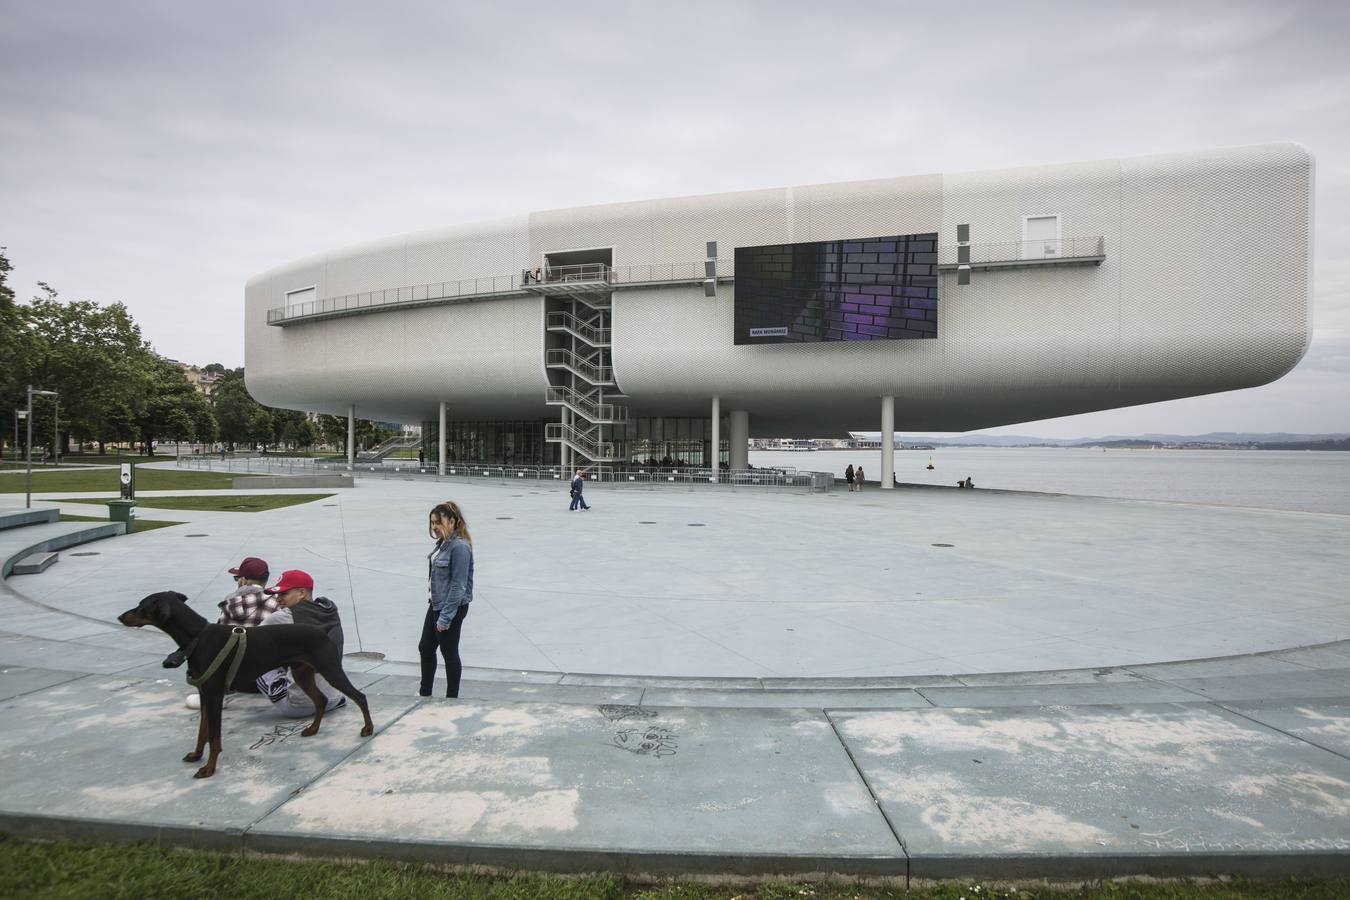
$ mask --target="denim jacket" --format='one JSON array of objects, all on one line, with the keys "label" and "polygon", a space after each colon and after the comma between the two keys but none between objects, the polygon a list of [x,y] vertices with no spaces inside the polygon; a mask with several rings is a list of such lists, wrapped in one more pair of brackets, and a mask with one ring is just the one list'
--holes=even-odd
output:
[{"label": "denim jacket", "polygon": [[431,606],[437,613],[437,624],[448,627],[458,612],[460,606],[469,604],[473,597],[473,555],[469,544],[459,537],[454,537],[438,544],[429,555],[429,581]]}]

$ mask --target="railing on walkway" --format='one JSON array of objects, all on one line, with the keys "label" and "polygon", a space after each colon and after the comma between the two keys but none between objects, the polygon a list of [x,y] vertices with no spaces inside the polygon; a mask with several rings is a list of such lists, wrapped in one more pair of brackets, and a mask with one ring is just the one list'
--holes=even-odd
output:
[{"label": "railing on walkway", "polygon": [[1002,265],[1009,266],[1052,264],[1057,262],[1098,263],[1105,259],[1105,240],[1103,236],[1061,238],[1031,241],[973,244],[968,245],[968,260],[962,259],[962,247],[958,245],[938,246],[938,263],[940,268],[953,268],[959,265],[969,264],[973,267]]},{"label": "railing on walkway", "polygon": [[[267,324],[283,326],[301,320],[359,314],[368,311],[384,311],[395,308],[525,295],[536,285],[596,282],[603,282],[618,288],[646,285],[694,283],[705,280],[705,262],[693,262],[612,267],[595,264],[555,267],[542,271],[537,281],[532,272],[460,279],[333,296],[271,309],[267,313]],[[717,260],[718,281],[732,281],[733,260]]]},{"label": "railing on walkway", "polygon": [[[572,470],[556,466],[522,465],[459,462],[448,464],[446,476],[438,476],[436,465],[420,465],[410,460],[388,460],[381,463],[359,462],[349,470],[345,459],[268,456],[237,457],[221,461],[218,456],[181,456],[177,462],[178,468],[239,474],[329,474],[350,473],[363,477],[390,479],[468,482],[475,481],[523,482],[567,482],[572,476]],[[836,477],[833,473],[804,471],[789,467],[771,469],[721,470],[715,476],[710,469],[697,467],[666,468],[617,463],[608,463],[586,468],[587,483],[603,484],[617,488],[641,488],[656,489],[674,487],[697,488],[792,489],[826,493],[833,489]]]}]

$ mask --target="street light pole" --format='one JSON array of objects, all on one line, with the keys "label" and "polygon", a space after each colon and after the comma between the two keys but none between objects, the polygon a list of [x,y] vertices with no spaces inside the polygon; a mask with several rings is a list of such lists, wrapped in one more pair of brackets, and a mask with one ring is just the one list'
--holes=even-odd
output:
[{"label": "street light pole", "polygon": [[31,384],[27,387],[27,395],[26,430],[27,434],[26,447],[26,508],[31,508],[32,466],[32,404],[34,395],[58,397],[58,391],[35,390]]},{"label": "street light pole", "polygon": [[54,398],[55,407],[53,427],[53,441],[52,458],[54,467],[59,467],[60,459],[59,428],[59,395]]}]

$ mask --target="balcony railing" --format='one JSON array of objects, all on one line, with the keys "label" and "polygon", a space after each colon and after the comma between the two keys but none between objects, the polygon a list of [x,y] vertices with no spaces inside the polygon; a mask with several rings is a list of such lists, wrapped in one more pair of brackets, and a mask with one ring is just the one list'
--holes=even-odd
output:
[{"label": "balcony railing", "polygon": [[[704,261],[694,262],[614,267],[597,264],[551,267],[541,271],[537,280],[531,270],[512,275],[487,276],[347,294],[271,309],[266,316],[269,325],[284,326],[298,322],[425,306],[576,289],[602,285],[609,289],[621,289],[651,285],[699,284],[706,278]],[[718,282],[731,282],[734,263],[730,259],[717,261]]]},{"label": "balcony railing", "polygon": [[967,264],[973,269],[1002,268],[1015,268],[1045,265],[1098,265],[1106,258],[1105,239],[1101,236],[1064,238],[1030,241],[972,244],[962,247],[958,245],[947,245],[938,247],[939,269],[948,270]]}]

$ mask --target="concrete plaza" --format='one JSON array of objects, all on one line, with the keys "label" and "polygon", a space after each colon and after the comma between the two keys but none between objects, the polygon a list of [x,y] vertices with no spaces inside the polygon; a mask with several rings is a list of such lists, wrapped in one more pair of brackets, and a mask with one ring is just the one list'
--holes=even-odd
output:
[{"label": "concrete plaza", "polygon": [[[41,575],[11,577],[0,586],[0,709],[0,821],[9,833],[151,840],[254,851],[397,857],[577,871],[864,874],[904,877],[1350,871],[1350,557],[1350,517],[931,488],[828,494],[589,489],[593,511],[570,513],[561,486],[364,479],[331,499],[259,514],[142,510],[140,515],[190,524],[90,544]],[[157,666],[171,645],[159,631],[121,628],[112,618],[152,590],[179,589],[206,615],[231,584],[225,569],[247,554],[311,572],[343,613],[354,680],[370,695],[378,733],[361,741],[354,713],[335,712],[312,740],[254,696],[231,700],[220,774],[200,783],[180,760],[196,731],[179,673]],[[464,630],[466,680],[460,701],[415,698],[415,646],[425,601],[426,510],[447,496],[462,503],[476,539],[476,597]]]}]

